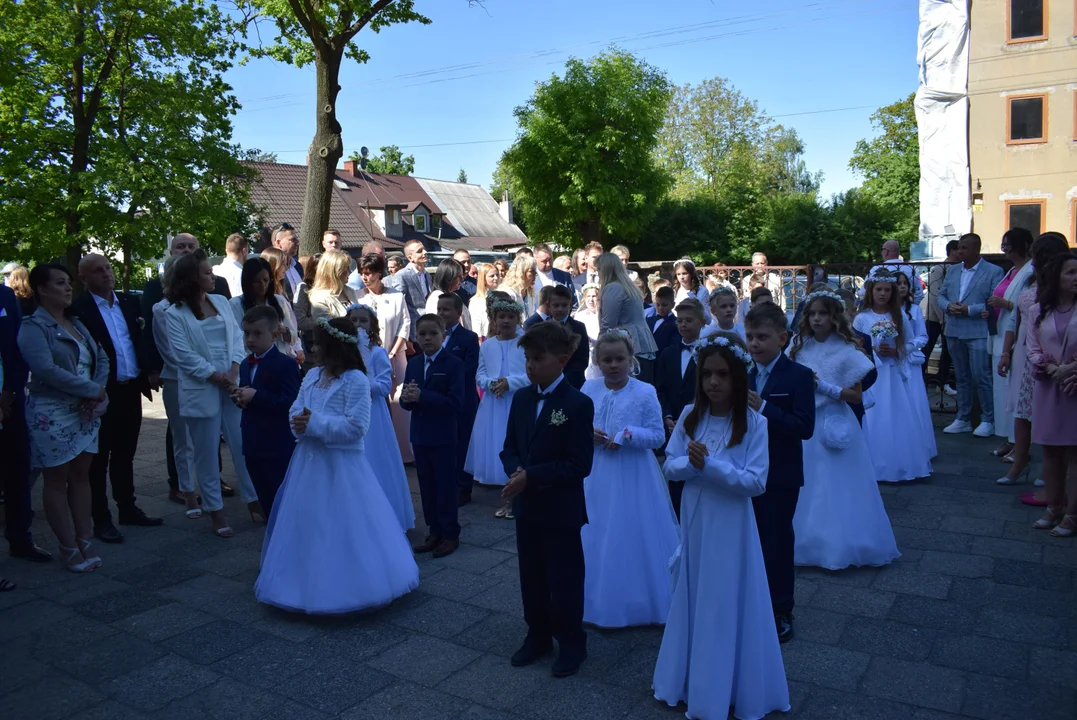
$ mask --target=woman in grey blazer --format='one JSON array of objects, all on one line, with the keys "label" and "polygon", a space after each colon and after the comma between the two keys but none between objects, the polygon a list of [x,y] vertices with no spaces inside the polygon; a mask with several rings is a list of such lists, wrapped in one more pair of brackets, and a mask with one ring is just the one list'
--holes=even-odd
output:
[{"label": "woman in grey blazer", "polygon": [[26,414],[29,427],[32,467],[42,469],[44,482],[43,501],[47,520],[60,545],[61,558],[68,570],[78,573],[89,572],[103,564],[91,547],[92,526],[89,466],[97,449],[100,418],[107,403],[106,385],[109,373],[109,358],[81,322],[67,313],[72,303],[72,278],[67,269],[60,265],[44,264],[35,267],[30,274],[30,284],[38,308],[22,325],[17,339],[20,351],[30,370]]},{"label": "woman in grey blazer", "polygon": [[618,256],[611,253],[604,253],[597,258],[598,275],[600,287],[600,310],[599,314],[600,334],[614,328],[622,328],[628,331],[632,337],[635,355],[640,367],[639,380],[650,383],[653,379],[653,365],[657,350],[657,345],[645,320],[642,294],[630,278],[624,265]]}]

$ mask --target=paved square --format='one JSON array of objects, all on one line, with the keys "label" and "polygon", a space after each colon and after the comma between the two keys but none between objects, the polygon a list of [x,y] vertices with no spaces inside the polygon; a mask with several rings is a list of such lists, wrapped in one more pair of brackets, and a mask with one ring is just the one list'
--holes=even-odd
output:
[{"label": "paved square", "polygon": [[[140,506],[166,520],[163,528],[122,528],[128,542],[100,548],[106,566],[85,577],[65,573],[56,562],[42,566],[0,557],[0,574],[17,582],[20,589],[0,596],[0,718],[7,720],[166,718],[346,718],[354,720],[652,719],[684,717],[652,699],[648,688],[662,633],[658,627],[589,633],[589,658],[576,678],[553,680],[549,660],[534,667],[514,670],[507,661],[523,634],[512,523],[492,517],[498,503],[495,491],[476,490],[476,502],[461,510],[463,546],[441,561],[420,555],[420,589],[381,611],[345,618],[309,618],[290,615],[255,603],[252,591],[264,529],[251,524],[238,500],[227,501],[236,537],[227,541],[212,537],[208,520],[190,521],[167,497],[162,412],[156,403],[147,405],[136,468]],[[995,441],[940,434],[936,473],[929,481],[881,488],[903,556],[890,567],[844,571],[798,570],[797,637],[783,648],[795,718],[993,718],[1074,720],[1077,710],[1077,541],[1056,539],[1030,528],[1040,511],[1020,505],[1016,495],[1029,487],[1003,488],[994,482],[1007,468],[988,454]],[[33,528],[38,542],[55,551],[55,543],[40,513]]]}]

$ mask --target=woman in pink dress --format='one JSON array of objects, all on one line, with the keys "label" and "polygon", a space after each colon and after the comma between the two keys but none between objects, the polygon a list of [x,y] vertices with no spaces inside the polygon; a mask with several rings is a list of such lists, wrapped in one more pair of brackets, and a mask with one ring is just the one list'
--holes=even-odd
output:
[{"label": "woman in pink dress", "polygon": [[[1052,536],[1065,537],[1077,534],[1077,424],[1073,420],[1077,414],[1077,258],[1073,252],[1066,252],[1052,257],[1044,271],[1038,291],[1038,303],[1032,308],[1033,322],[1028,331],[1028,360],[1034,371],[1032,440],[1044,448],[1043,478],[1045,482],[1048,505],[1046,514],[1033,525],[1038,529],[1051,529]],[[1063,508],[1068,468],[1070,480],[1067,506]]]}]

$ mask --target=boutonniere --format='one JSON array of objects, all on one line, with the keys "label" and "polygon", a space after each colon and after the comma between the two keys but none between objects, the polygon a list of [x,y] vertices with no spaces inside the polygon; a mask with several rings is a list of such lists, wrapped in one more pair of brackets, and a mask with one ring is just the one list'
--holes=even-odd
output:
[{"label": "boutonniere", "polygon": [[139,316],[137,319],[137,323],[141,331],[145,329],[145,320],[143,317]]},{"label": "boutonniere", "polygon": [[562,411],[558,409],[553,411],[550,417],[549,424],[553,426],[560,426],[566,422],[568,418]]}]

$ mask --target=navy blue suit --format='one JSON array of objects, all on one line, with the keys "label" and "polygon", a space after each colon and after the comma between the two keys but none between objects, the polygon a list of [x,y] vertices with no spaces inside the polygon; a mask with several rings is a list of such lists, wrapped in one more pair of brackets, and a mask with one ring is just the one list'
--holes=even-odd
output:
[{"label": "navy blue suit", "polygon": [[269,518],[276,494],[285,477],[296,442],[290,428],[289,412],[298,395],[300,387],[300,371],[295,359],[288,357],[273,346],[258,360],[252,383],[251,378],[251,357],[246,358],[240,365],[239,383],[240,387],[251,387],[257,391],[248,406],[242,410],[241,429],[245,463],[266,518]]},{"label": "navy blue suit", "polygon": [[526,488],[514,499],[513,510],[516,520],[518,556],[524,616],[529,628],[528,637],[542,646],[556,636],[562,653],[584,653],[587,638],[582,630],[585,568],[580,529],[587,521],[583,481],[591,471],[594,450],[592,446],[594,409],[591,399],[571,386],[564,376],[539,407],[538,391],[534,385],[519,390],[513,398],[501,458],[505,472],[510,476],[520,468],[527,472]]},{"label": "navy blue suit", "polygon": [[432,537],[442,540],[458,540],[460,529],[457,513],[457,492],[458,470],[457,456],[458,428],[465,403],[465,370],[463,361],[442,348],[426,371],[426,355],[421,353],[408,360],[405,376],[405,384],[415,382],[422,392],[417,402],[401,402],[402,407],[411,412],[410,433],[424,517]]},{"label": "navy blue suit", "polygon": [[[570,358],[563,371],[566,380],[576,389],[580,389],[586,380],[585,373],[589,363],[589,356],[590,350],[587,329],[583,323],[568,315],[563,322],[569,330],[579,338],[578,346]],[[550,316],[545,317],[536,312],[525,321],[523,327],[525,331],[537,323],[552,320]]]},{"label": "navy blue suit", "polygon": [[[682,362],[683,341],[679,333],[675,332],[676,342],[660,352],[655,368],[655,387],[664,419],[671,418],[676,421],[685,407],[694,402],[696,381],[696,364],[694,358],[689,360],[683,376],[681,372]],[[684,481],[667,481],[672,503],[679,520],[680,517],[680,503],[684,485]],[[672,314],[670,320],[662,325],[671,324]]]},{"label": "navy blue suit", "polygon": [[32,545],[31,525],[33,516],[29,478],[30,444],[25,412],[25,392],[29,371],[18,347],[17,341],[22,319],[18,298],[10,288],[0,284],[0,358],[3,364],[3,391],[11,397],[10,413],[0,430],[0,455],[3,459],[2,481],[5,494],[5,535],[11,549],[22,549]]},{"label": "navy blue suit", "polygon": [[780,353],[763,388],[756,389],[758,366],[753,368],[749,378],[752,389],[756,390],[764,401],[762,413],[768,420],[769,465],[766,492],[752,500],[763,553],[774,612],[783,614],[791,612],[794,604],[794,540],[793,520],[800,489],[804,483],[803,454],[802,441],[812,438],[815,425],[815,392],[813,371]]},{"label": "navy blue suit", "polygon": [[664,317],[661,325],[655,331],[655,326],[659,317],[656,313],[645,317],[649,329],[650,329],[658,347],[658,353],[661,353],[665,348],[669,347],[679,341],[681,337],[677,329],[676,320],[672,312]]},{"label": "navy blue suit", "polygon": [[463,468],[466,458],[479,402],[476,380],[479,357],[479,340],[477,334],[457,323],[443,347],[464,364],[464,401],[457,428],[457,465],[459,470],[457,485],[458,492],[471,497],[474,477],[469,473],[465,472]]},{"label": "navy blue suit", "polygon": [[[861,344],[861,349],[873,364],[873,368],[861,381],[861,387],[862,391],[867,391],[876,381],[878,377],[877,369],[874,366],[873,345],[871,337],[867,334],[853,329]],[[861,426],[865,412],[864,403],[848,403]]]}]

